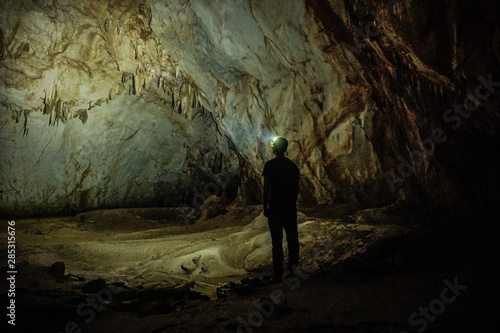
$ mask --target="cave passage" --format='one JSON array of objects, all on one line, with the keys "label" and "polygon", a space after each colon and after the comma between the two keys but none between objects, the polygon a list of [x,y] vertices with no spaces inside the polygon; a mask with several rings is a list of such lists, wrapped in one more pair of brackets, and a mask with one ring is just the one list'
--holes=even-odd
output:
[{"label": "cave passage", "polygon": [[[496,326],[498,230],[497,204],[499,199],[500,2],[492,0],[466,1],[307,0],[135,1],[20,0],[0,2],[0,139],[1,295],[6,313],[3,320],[13,332],[488,332]],[[272,248],[267,209],[263,207],[264,165],[272,159],[277,137],[287,138],[286,156],[300,172],[297,211],[300,257],[295,272],[286,271],[281,281],[272,280]],[[287,238],[283,242],[287,262]]]}]

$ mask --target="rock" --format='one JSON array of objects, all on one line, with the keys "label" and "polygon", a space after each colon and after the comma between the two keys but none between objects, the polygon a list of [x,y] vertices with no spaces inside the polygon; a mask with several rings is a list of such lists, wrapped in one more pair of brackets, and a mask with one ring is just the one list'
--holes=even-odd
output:
[{"label": "rock", "polygon": [[200,255],[196,255],[198,256],[193,257],[192,262],[196,265],[198,265],[202,256]]},{"label": "rock", "polygon": [[200,207],[200,216],[199,221],[209,220],[217,216],[226,214],[229,211],[226,209],[227,201],[217,196],[213,195],[208,197]]},{"label": "rock", "polygon": [[186,260],[181,266],[181,267],[187,274],[191,274],[199,265],[200,259],[201,259],[201,255],[197,255],[190,260]]},{"label": "rock", "polygon": [[65,263],[60,261],[58,261],[51,265],[49,269],[52,275],[53,275],[58,278],[63,278],[65,275]]},{"label": "rock", "polygon": [[89,294],[96,293],[106,288],[106,280],[101,278],[86,282],[82,287],[82,292]]},{"label": "rock", "polygon": [[[62,213],[107,207],[184,205],[196,207],[213,193],[226,191],[230,184],[238,184],[239,202],[255,204],[261,200],[263,165],[273,156],[268,143],[275,134],[289,138],[288,158],[298,163],[301,173],[301,199],[307,203],[355,202],[366,203],[433,198],[433,205],[452,204],[485,187],[494,193],[498,192],[498,163],[492,161],[498,150],[496,122],[497,104],[492,96],[480,105],[483,116],[471,122],[467,112],[446,121],[447,109],[464,100],[466,90],[477,93],[482,87],[477,75],[487,76],[499,71],[500,44],[496,27],[500,12],[495,1],[449,3],[438,8],[430,2],[416,1],[391,14],[380,1],[319,1],[148,1],[146,6],[138,6],[136,0],[124,0],[114,7],[102,2],[59,0],[60,12],[41,1],[0,1],[0,12],[0,121],[3,136],[11,140],[2,146],[0,154],[5,161],[0,172],[0,215]],[[207,219],[225,212],[221,206],[205,207],[198,218]],[[484,12],[484,23],[476,29],[463,29],[457,34],[457,26],[473,26]],[[451,132],[462,141],[452,144],[444,142]],[[433,140],[439,156],[424,147]],[[439,17],[439,24],[421,24]],[[435,129],[448,132],[435,135]]]},{"label": "rock", "polygon": [[181,266],[182,270],[184,270],[187,274],[191,274],[196,268],[197,267],[193,262],[188,260],[183,264]]}]

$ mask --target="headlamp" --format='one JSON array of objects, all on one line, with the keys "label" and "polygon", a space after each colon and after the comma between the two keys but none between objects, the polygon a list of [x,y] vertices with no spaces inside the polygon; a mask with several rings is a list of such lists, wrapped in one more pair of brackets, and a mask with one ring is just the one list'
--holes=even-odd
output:
[{"label": "headlamp", "polygon": [[273,147],[275,142],[278,138],[278,136],[274,136],[276,137],[273,137],[272,141],[270,142],[270,146]]}]

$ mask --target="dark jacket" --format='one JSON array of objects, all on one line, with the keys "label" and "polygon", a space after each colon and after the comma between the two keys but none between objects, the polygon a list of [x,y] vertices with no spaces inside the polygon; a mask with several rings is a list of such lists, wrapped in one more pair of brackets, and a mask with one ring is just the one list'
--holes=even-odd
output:
[{"label": "dark jacket", "polygon": [[299,170],[296,164],[284,156],[280,156],[269,161],[265,164],[263,173],[264,179],[264,210],[267,208],[270,213],[281,213],[296,211],[296,202],[298,197],[299,181],[300,175]]}]

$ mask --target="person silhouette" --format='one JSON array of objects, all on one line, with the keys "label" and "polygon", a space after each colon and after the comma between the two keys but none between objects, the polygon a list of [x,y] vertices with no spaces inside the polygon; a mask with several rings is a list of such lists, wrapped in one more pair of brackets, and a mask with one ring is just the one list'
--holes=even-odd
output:
[{"label": "person silhouette", "polygon": [[284,257],[282,244],[283,238],[283,229],[285,230],[288,247],[288,260],[287,267],[292,273],[294,268],[298,265],[299,257],[299,249],[297,219],[297,211],[296,204],[298,196],[300,174],[297,165],[285,156],[288,145],[287,139],[278,136],[271,144],[275,158],[266,162],[263,172],[264,182],[263,198],[264,214],[268,221],[272,242],[273,273],[272,282],[279,282],[283,280],[283,267]]}]

